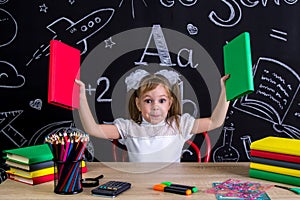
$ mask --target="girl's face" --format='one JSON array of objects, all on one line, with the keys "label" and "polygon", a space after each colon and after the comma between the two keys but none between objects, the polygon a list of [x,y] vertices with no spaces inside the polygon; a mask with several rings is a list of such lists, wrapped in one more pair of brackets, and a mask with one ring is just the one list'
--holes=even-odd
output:
[{"label": "girl's face", "polygon": [[166,119],[169,110],[172,104],[172,100],[169,96],[167,91],[166,88],[159,84],[156,88],[143,94],[139,97],[136,98],[136,105],[143,117],[146,121],[152,124],[157,124],[161,122]]}]

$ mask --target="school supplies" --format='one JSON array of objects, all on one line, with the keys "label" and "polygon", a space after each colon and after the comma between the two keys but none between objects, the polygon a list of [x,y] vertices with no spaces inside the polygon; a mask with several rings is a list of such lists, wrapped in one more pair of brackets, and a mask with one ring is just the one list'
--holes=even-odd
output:
[{"label": "school supplies", "polygon": [[9,167],[9,171],[8,169],[7,172],[9,179],[24,183],[31,184],[29,185],[34,185],[54,180],[54,168],[53,155],[48,145],[46,144],[40,144],[42,145],[37,145],[18,148],[17,149],[3,150],[6,154],[6,163]]},{"label": "school supplies", "polygon": [[46,175],[53,174],[54,172],[54,166],[46,168],[44,168],[39,170],[31,171],[27,171],[12,167],[9,168],[11,169],[7,171],[7,173],[15,175],[17,175],[27,178],[34,178]]},{"label": "school supplies", "polygon": [[194,193],[198,191],[198,188],[194,186],[191,186],[179,184],[175,184],[171,182],[164,182],[160,183],[168,186],[183,188],[186,189],[189,189]]},{"label": "school supplies", "polygon": [[269,136],[258,140],[257,140],[251,143],[250,148],[251,149],[259,150],[264,151],[278,153],[291,155],[296,156],[300,156],[300,141],[299,139],[287,138],[279,137]]},{"label": "school supplies", "polygon": [[298,177],[300,177],[300,170],[288,168],[275,166],[271,165],[264,164],[258,163],[250,162],[250,168],[253,169],[257,169],[265,171],[273,172],[274,173],[278,173],[282,174],[287,175]]},{"label": "school supplies", "polygon": [[248,32],[244,32],[233,39],[223,46],[224,64],[224,68],[225,74],[230,74],[230,78],[225,82],[226,86],[226,94],[227,100],[234,100],[241,97],[254,91],[254,85],[252,67],[251,49],[250,40],[250,36]]},{"label": "school supplies", "polygon": [[49,69],[48,92],[48,103],[52,104],[68,109],[72,110],[79,107],[79,86],[75,83],[75,79],[80,79],[80,51],[60,41],[56,40],[51,40],[50,43]]},{"label": "school supplies", "polygon": [[250,163],[249,176],[255,178],[261,179],[294,185],[300,186],[300,174],[299,169],[300,152],[299,150],[300,140],[296,139],[288,138],[284,138],[270,136],[253,142],[250,146]]},{"label": "school supplies", "polygon": [[292,188],[279,185],[273,185],[276,187],[287,190],[294,192],[296,194],[300,195],[300,188]]},{"label": "school supplies", "polygon": [[177,187],[172,186],[168,186],[164,184],[157,184],[153,186],[153,189],[159,191],[167,192],[172,193],[184,195],[191,195],[192,193],[192,191],[190,189]]},{"label": "school supplies", "polygon": [[131,183],[120,181],[110,181],[103,184],[102,184],[91,191],[92,194],[96,196],[112,197],[113,198],[117,196],[122,193],[131,188]]},{"label": "school supplies", "polygon": [[256,163],[268,165],[274,166],[287,168],[292,169],[300,170],[300,164],[298,163],[282,161],[278,160],[265,158],[252,156],[250,158],[250,162],[252,163]]},{"label": "school supplies", "polygon": [[50,167],[54,166],[54,164],[53,160],[50,160],[38,163],[30,164],[26,164],[15,162],[11,160],[6,160],[6,162],[5,162],[8,166],[24,170],[29,171],[33,171],[41,169]]},{"label": "school supplies", "polygon": [[8,177],[7,173],[6,172],[3,168],[0,168],[0,184],[5,181]]},{"label": "school supplies", "polygon": [[46,144],[43,144],[39,145],[29,146],[25,147],[7,150],[2,151],[7,154],[5,158],[8,160],[25,164],[33,164],[51,160],[53,159],[53,155],[48,145]]},{"label": "school supplies", "polygon": [[10,172],[11,171],[7,171],[8,175],[9,173],[9,178],[12,180],[16,181],[30,185],[35,185],[43,183],[50,181],[53,181],[54,179],[54,173],[48,174],[48,175],[33,177],[30,178],[21,176]]},{"label": "school supplies", "polygon": [[81,180],[83,188],[84,187],[94,187],[99,185],[99,179],[101,179],[105,176],[104,175],[100,175],[94,178],[85,178]]},{"label": "school supplies", "polygon": [[266,151],[263,151],[252,149],[250,151],[250,156],[253,157],[257,157],[262,158],[271,159],[279,161],[286,161],[286,162],[299,164],[300,162],[300,156],[295,156],[286,154],[270,152]]},{"label": "school supplies", "polygon": [[289,184],[291,185],[300,186],[300,177],[291,176],[282,174],[281,173],[277,173],[266,171],[255,169],[250,168],[249,171],[249,176],[253,178],[262,179],[275,182]]},{"label": "school supplies", "polygon": [[85,133],[75,128],[62,128],[57,130],[56,130],[51,134],[46,137],[45,140],[49,145],[52,151],[54,158],[55,169],[55,173],[54,186],[55,184],[54,192],[58,194],[74,194],[82,192],[82,168],[81,166],[84,155],[84,151],[89,140],[89,136]]},{"label": "school supplies", "polygon": [[257,182],[245,181],[237,179],[229,179],[225,181],[218,183],[213,183],[213,187],[210,189],[206,190],[207,193],[215,194],[217,199],[219,200],[228,199],[237,199],[235,200],[251,199],[270,200],[270,199],[266,193],[266,189],[267,190],[272,187],[272,185],[256,183]]}]

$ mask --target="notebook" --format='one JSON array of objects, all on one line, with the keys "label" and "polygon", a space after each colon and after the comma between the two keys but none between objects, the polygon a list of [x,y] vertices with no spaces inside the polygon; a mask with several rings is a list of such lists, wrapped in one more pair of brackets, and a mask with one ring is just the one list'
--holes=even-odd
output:
[{"label": "notebook", "polygon": [[287,175],[296,177],[300,178],[300,170],[296,169],[289,168],[276,166],[272,165],[258,163],[250,162],[250,167],[251,169],[255,169],[264,171],[271,172],[279,174]]},{"label": "notebook", "polygon": [[72,47],[60,41],[56,40],[50,40],[50,52],[49,69],[48,92],[48,103],[68,109],[73,110],[79,107],[79,86],[73,81],[76,79],[80,79],[80,50]]},{"label": "notebook", "polygon": [[33,164],[48,161],[53,159],[53,155],[51,150],[48,145],[49,144],[39,144],[41,145],[36,145],[19,148],[14,149],[4,150],[3,151],[6,155],[6,159],[16,162],[26,164]]},{"label": "notebook", "polygon": [[263,164],[275,166],[287,168],[300,170],[300,164],[298,163],[283,161],[277,160],[275,159],[276,157],[274,159],[270,159],[266,158],[258,157],[251,156],[250,158],[250,162],[258,163]]},{"label": "notebook", "polygon": [[225,74],[230,74],[230,78],[225,82],[226,88],[226,96],[227,100],[234,100],[240,98],[245,95],[254,92],[254,85],[252,67],[252,62],[250,40],[250,35],[248,32],[244,32],[233,39],[223,46],[224,66]]},{"label": "notebook", "polygon": [[258,157],[270,159],[281,161],[296,163],[300,165],[300,156],[296,156],[287,154],[278,153],[266,151],[263,151],[251,149],[250,154],[251,157]]},{"label": "notebook", "polygon": [[272,136],[268,136],[259,140],[257,140],[251,143],[250,148],[250,149],[270,152],[278,153],[296,156],[300,156],[300,140],[298,139],[288,138],[276,137]]},{"label": "notebook", "polygon": [[277,182],[293,185],[300,186],[300,178],[298,177],[281,174],[267,171],[260,170],[258,169],[254,169],[250,168],[249,171],[249,176],[253,178],[262,179]]}]

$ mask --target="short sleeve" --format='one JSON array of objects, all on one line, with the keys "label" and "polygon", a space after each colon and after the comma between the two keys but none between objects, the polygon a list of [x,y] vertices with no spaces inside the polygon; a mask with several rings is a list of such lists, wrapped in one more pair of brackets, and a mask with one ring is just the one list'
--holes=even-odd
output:
[{"label": "short sleeve", "polygon": [[121,137],[121,139],[117,140],[122,144],[124,144],[124,139],[126,139],[128,134],[128,129],[130,122],[129,120],[121,118],[116,118],[118,119],[115,119],[113,123],[117,128]]},{"label": "short sleeve", "polygon": [[181,132],[183,135],[183,136],[185,139],[186,140],[190,139],[193,135],[192,133],[191,135],[191,132],[193,128],[195,120],[195,118],[191,115],[187,113],[185,113],[181,116],[180,120],[180,124]]}]

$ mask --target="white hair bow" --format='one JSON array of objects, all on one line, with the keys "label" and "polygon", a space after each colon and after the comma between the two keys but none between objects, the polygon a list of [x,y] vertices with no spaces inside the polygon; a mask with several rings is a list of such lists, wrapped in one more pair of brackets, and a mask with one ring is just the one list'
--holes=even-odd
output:
[{"label": "white hair bow", "polygon": [[[146,71],[141,69],[137,69],[137,70],[133,72],[127,77],[126,76],[125,82],[127,86],[127,92],[132,89],[138,89],[140,85],[139,85],[141,80],[146,76],[150,74],[150,73]],[[179,81],[180,81],[179,75],[177,72],[169,70],[161,70],[155,73],[163,76],[169,81],[171,85],[173,85]]]}]

